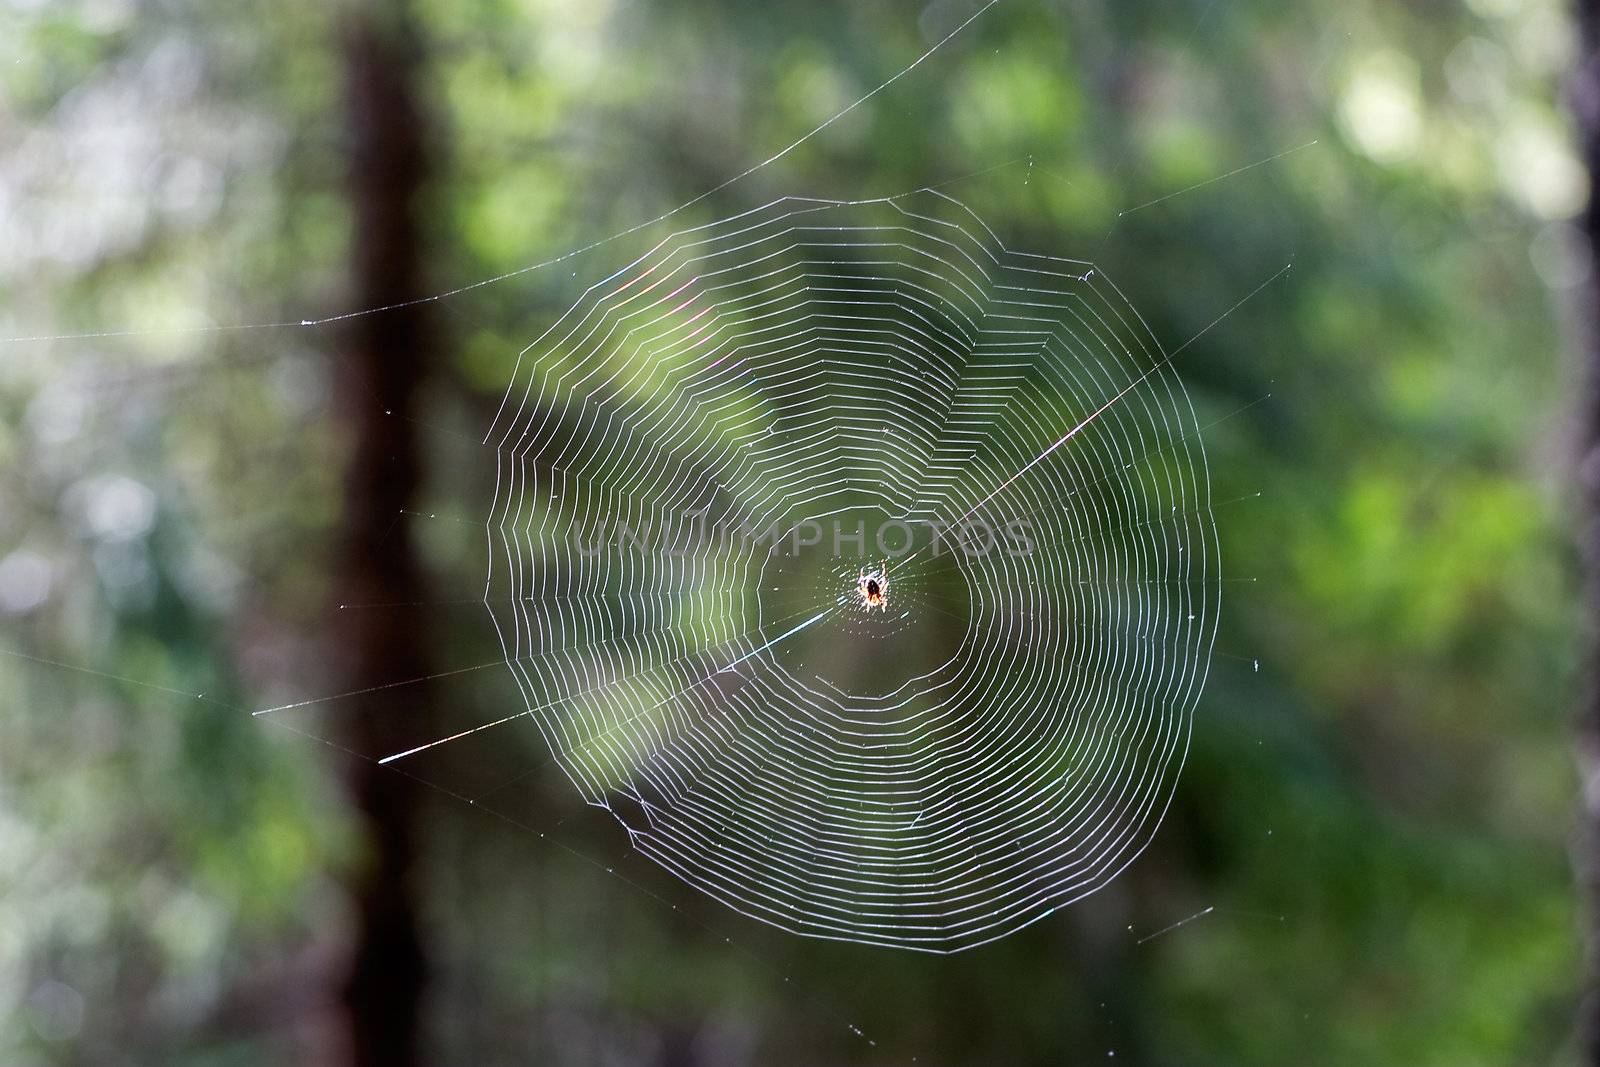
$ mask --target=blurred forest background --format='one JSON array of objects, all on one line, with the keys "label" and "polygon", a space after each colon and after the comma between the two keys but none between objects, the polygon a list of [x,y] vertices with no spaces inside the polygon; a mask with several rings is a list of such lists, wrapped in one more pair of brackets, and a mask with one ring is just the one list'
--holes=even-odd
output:
[{"label": "blurred forest background", "polygon": [[[1588,189],[1559,102],[1578,39],[1556,0],[1003,0],[912,72],[787,155],[672,218],[558,263],[398,314],[289,326],[515,271],[650,220],[759,163],[910,63],[979,7],[970,0],[749,4],[727,0],[415,0],[409,5],[9,0],[0,6],[0,751],[0,1061],[9,1064],[228,1064],[373,1062],[463,1064],[1545,1064],[1578,1063],[1583,917],[1571,867],[1578,785],[1571,746],[1584,636],[1570,501],[1571,298],[1590,273],[1572,224]],[[669,232],[791,194],[858,198],[941,182],[1015,247],[1095,260],[1171,346],[1190,338],[1291,258],[1295,269],[1187,349],[1179,366],[1205,421],[1227,575],[1219,649],[1174,807],[1150,851],[1100,895],[994,945],[941,959],[779,935],[701,898],[632,854],[613,820],[578,803],[529,729],[427,763],[428,787],[368,764],[393,716],[498,717],[518,696],[499,654],[482,605],[482,528],[495,473],[478,445],[517,352],[581,292]],[[433,682],[253,718],[248,711],[436,672]],[[363,946],[410,929],[417,949],[368,958],[367,984],[346,979]],[[371,1060],[359,1031],[386,1012],[395,1046]],[[458,800],[539,768],[481,805]]]}]

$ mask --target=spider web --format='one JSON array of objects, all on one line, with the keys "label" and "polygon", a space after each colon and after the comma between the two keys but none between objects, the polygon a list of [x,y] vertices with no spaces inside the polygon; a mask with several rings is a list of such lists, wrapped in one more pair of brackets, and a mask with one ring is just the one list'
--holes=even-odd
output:
[{"label": "spider web", "polygon": [[[1170,802],[1209,665],[1220,600],[1220,560],[1196,415],[1166,353],[1117,287],[1090,263],[1008,250],[975,214],[941,192],[850,202],[789,197],[725,220],[679,231],[588,291],[520,355],[487,441],[498,465],[484,597],[525,710],[390,758],[490,728],[531,724],[584,801],[612,813],[636,849],[689,884],[745,914],[794,933],[942,953],[1003,936],[1105,886],[1148,844]],[[857,575],[878,566],[889,576],[887,609],[867,611],[856,596]]]},{"label": "spider web", "polygon": [[[488,437],[498,479],[486,531],[491,562],[483,597],[524,704],[508,715],[382,758],[386,764],[482,731],[532,725],[584,801],[612,813],[641,854],[736,910],[798,934],[946,952],[992,941],[1106,885],[1149,843],[1170,801],[1208,669],[1220,600],[1220,564],[1200,427],[1167,353],[1118,289],[1091,263],[1009,250],[975,214],[937,190],[870,200],[783,199],[726,220],[681,230],[590,290],[521,353]],[[775,154],[672,210],[566,253],[409,303],[436,302],[558,264],[656,226],[781,158],[921,64],[998,2],[988,0],[914,61]],[[401,306],[179,332],[319,327]],[[855,599],[856,575],[876,567],[889,576],[888,610],[867,612]],[[1284,152],[1118,213],[1122,216],[1283,157]],[[23,342],[137,335],[137,330],[7,338]],[[255,710],[259,716],[351,695],[340,694]],[[832,543],[802,543],[797,531],[832,528]],[[890,552],[885,531],[907,539]]]}]

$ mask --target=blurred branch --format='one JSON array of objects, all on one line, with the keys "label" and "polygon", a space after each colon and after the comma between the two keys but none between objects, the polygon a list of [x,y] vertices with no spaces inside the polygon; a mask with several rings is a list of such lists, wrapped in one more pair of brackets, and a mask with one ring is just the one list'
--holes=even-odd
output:
[{"label": "blurred branch", "polygon": [[[1584,803],[1584,827],[1574,848],[1577,876],[1588,903],[1585,955],[1588,977],[1579,1020],[1585,1062],[1600,1064],[1600,888],[1600,650],[1591,648],[1586,706],[1580,718],[1578,753]],[[1582,497],[1580,548],[1586,564],[1591,620],[1600,620],[1600,290],[1600,264],[1591,264],[1588,286],[1578,290],[1582,325],[1581,342],[1585,367],[1577,469]],[[1580,49],[1569,86],[1569,102],[1589,180],[1587,205],[1580,221],[1591,261],[1600,247],[1600,0],[1577,0],[1575,9]]]},{"label": "blurred branch", "polygon": [[[414,499],[423,463],[411,416],[426,366],[430,332],[424,305],[411,305],[351,319],[341,371],[342,415],[353,436],[346,480],[344,529],[335,590],[337,602],[422,601],[427,597],[407,524],[393,521]],[[365,4],[347,25],[343,46],[351,159],[349,190],[353,212],[352,262],[355,307],[376,309],[420,298],[423,255],[417,200],[426,178],[428,152],[416,92],[417,49],[403,12]],[[351,887],[359,926],[345,996],[353,1063],[401,1067],[420,1062],[419,1017],[427,970],[413,887],[420,783],[364,761],[353,771],[351,787],[368,835],[367,856]],[[396,612],[354,612],[341,614],[348,683],[354,688],[428,673],[428,637],[417,616]],[[413,731],[429,713],[426,683],[383,691],[341,712],[349,745],[359,753],[380,754],[398,746],[397,725]]]}]

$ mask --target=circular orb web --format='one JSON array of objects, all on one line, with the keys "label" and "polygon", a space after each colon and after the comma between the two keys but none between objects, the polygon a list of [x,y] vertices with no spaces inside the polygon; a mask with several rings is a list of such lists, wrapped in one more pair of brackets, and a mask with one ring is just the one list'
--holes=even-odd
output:
[{"label": "circular orb web", "polygon": [[[611,811],[638,850],[698,889],[744,913],[796,933],[943,953],[991,941],[1103,887],[1149,843],[1174,791],[1208,666],[1219,607],[1220,560],[1196,415],[1159,342],[1114,285],[1089,263],[1007,250],[977,216],[941,193],[860,202],[792,198],[674,235],[596,286],[522,352],[489,437],[498,465],[486,599],[532,722],[583,799]],[[882,568],[888,583],[882,606],[861,603],[859,575]]]}]

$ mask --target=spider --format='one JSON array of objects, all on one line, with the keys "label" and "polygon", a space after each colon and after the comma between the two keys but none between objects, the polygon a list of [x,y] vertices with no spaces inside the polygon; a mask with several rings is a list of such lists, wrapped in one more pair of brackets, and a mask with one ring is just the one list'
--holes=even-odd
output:
[{"label": "spider", "polygon": [[860,569],[857,586],[857,595],[863,607],[869,611],[875,607],[885,611],[887,607],[888,579],[886,571],[880,568],[869,573],[864,569]]}]

